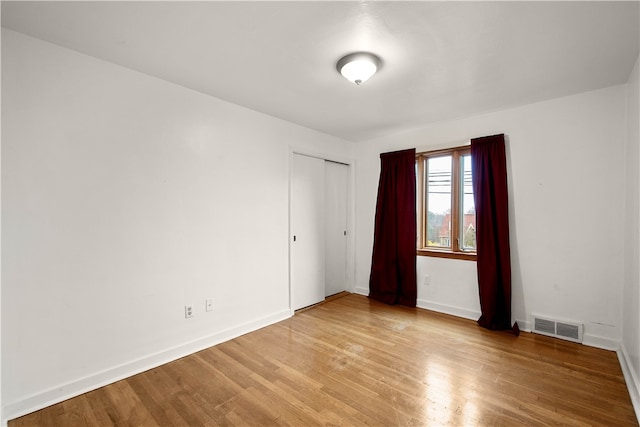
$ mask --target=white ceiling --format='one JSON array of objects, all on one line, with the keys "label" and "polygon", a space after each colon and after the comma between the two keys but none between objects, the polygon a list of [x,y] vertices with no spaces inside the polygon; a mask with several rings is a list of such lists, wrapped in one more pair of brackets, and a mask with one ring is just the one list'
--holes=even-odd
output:
[{"label": "white ceiling", "polygon": [[[362,141],[433,122],[496,110],[627,82],[639,50],[640,2],[400,2],[366,1],[234,2],[56,2],[2,2],[2,26],[64,46],[295,123],[353,141]],[[380,72],[359,87],[340,77],[334,65],[342,55],[359,50],[373,51],[385,61]]]}]

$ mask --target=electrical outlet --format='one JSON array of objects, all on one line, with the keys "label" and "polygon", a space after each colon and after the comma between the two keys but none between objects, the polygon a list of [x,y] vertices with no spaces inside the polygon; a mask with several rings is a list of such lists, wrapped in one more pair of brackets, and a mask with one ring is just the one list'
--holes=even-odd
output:
[{"label": "electrical outlet", "polygon": [[214,306],[213,301],[213,299],[211,298],[205,300],[205,307],[207,312],[212,311],[213,311]]},{"label": "electrical outlet", "polygon": [[423,282],[425,286],[429,286],[430,284],[430,276],[428,275],[424,275],[424,277]]},{"label": "electrical outlet", "polygon": [[193,317],[194,312],[193,311],[193,306],[191,305],[187,305],[183,308],[185,308],[185,318],[189,318]]}]

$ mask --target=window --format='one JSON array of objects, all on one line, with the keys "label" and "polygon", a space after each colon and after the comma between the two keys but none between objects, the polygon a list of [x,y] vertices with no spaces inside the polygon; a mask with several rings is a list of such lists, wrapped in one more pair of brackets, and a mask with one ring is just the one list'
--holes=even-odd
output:
[{"label": "window", "polygon": [[417,246],[418,255],[432,256],[472,260],[476,260],[476,251],[475,226],[476,222],[473,192],[470,148],[466,146],[451,149],[420,153],[416,155],[417,189],[417,223],[418,227]]}]

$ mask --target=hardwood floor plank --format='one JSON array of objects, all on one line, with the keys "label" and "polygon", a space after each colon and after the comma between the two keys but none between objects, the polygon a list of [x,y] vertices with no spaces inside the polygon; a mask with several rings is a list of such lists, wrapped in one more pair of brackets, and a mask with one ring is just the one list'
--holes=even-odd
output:
[{"label": "hardwood floor plank", "polygon": [[156,424],[147,408],[142,402],[140,398],[131,387],[127,380],[123,380],[115,383],[105,389],[112,407],[120,414],[121,425],[134,426],[138,425],[143,426],[155,426]]},{"label": "hardwood floor plank", "polygon": [[88,425],[97,425],[101,423],[108,423],[108,420],[104,417],[105,413],[99,414],[94,412],[91,407],[85,395],[83,395],[76,399],[71,399],[62,403],[62,407],[64,408],[65,417],[68,421],[68,426],[72,427],[76,426],[81,427]]},{"label": "hardwood floor plank", "polygon": [[128,380],[132,388],[140,397],[141,401],[146,402],[145,404],[150,413],[158,425],[163,426],[173,426],[185,424],[183,419],[171,404],[170,399],[176,392],[169,387],[157,386],[158,373],[155,369],[150,375],[137,375],[132,377]]},{"label": "hardwood floor plank", "polygon": [[546,425],[587,426],[638,426],[616,353],[524,332],[518,337],[505,333],[488,331],[477,326],[475,322],[424,310],[385,305],[361,296],[349,294],[296,313],[292,318],[12,421],[8,426],[255,426],[259,425],[306,426],[414,426],[437,425],[489,426]]}]

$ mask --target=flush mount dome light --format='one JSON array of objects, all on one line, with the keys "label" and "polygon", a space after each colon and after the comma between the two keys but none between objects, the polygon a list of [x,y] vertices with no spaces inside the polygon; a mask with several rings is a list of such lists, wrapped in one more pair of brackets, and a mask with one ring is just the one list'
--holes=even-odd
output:
[{"label": "flush mount dome light", "polygon": [[357,52],[346,55],[337,62],[336,68],[346,79],[358,85],[364,82],[374,75],[381,66],[382,62],[380,58],[372,53],[364,52]]}]

